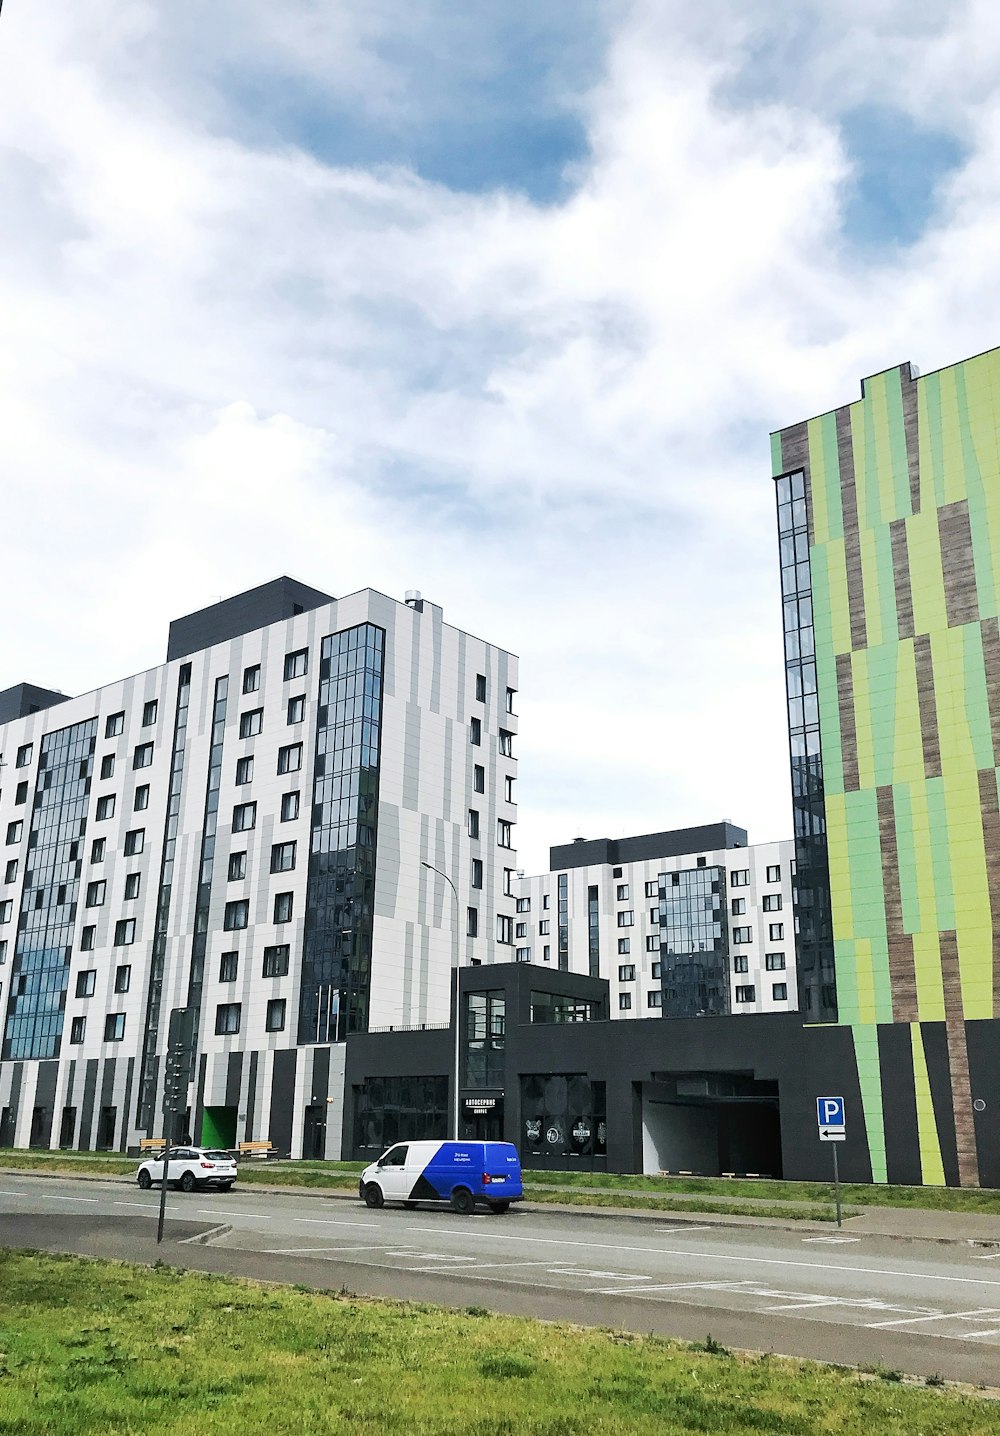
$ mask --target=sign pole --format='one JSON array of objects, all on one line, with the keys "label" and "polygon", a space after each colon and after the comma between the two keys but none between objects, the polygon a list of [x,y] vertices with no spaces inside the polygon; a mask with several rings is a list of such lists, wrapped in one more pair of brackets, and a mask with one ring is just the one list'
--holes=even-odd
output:
[{"label": "sign pole", "polygon": [[167,1186],[168,1158],[170,1147],[170,1140],[173,1123],[172,1113],[165,1113],[164,1126],[164,1144],[162,1156],[163,1165],[156,1241],[158,1245],[162,1243],[164,1228]]},{"label": "sign pole", "polygon": [[838,1152],[838,1146],[835,1141],[832,1145],[835,1197],[836,1217],[838,1228],[842,1228],[842,1217],[841,1196],[839,1175]]}]

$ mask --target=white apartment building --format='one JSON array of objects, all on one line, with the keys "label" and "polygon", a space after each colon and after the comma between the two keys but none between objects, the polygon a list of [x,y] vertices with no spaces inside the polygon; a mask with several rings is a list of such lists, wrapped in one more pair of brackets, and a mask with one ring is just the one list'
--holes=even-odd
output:
[{"label": "white apartment building", "polygon": [[550,873],[517,879],[514,943],[517,960],[604,978],[610,983],[611,1017],[630,1018],[738,1014],[797,1010],[793,902],[794,840],[748,845],[746,831],[725,822],[701,827],[612,840],[578,841],[550,849]]},{"label": "white apartment building", "polygon": [[187,1124],[193,1140],[227,1146],[263,1135],[294,1155],[340,1156],[345,1041],[351,1032],[448,1023],[452,972],[458,965],[510,960],[513,954],[517,659],[444,622],[441,609],[413,594],[403,603],[368,589],[337,599],[285,577],[174,622],[165,664],[75,698],[22,685],[0,694],[0,914],[0,1145],[122,1149],[162,1130],[163,1057],[170,1009],[194,1005],[200,1017]]}]

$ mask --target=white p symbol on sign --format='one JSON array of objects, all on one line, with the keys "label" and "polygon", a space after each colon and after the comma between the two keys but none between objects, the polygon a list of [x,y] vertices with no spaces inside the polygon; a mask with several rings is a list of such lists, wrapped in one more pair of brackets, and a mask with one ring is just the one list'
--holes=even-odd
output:
[{"label": "white p symbol on sign", "polygon": [[827,1125],[840,1126],[844,1124],[844,1116],[843,1099],[838,1097],[818,1098],[819,1120],[821,1125]]}]

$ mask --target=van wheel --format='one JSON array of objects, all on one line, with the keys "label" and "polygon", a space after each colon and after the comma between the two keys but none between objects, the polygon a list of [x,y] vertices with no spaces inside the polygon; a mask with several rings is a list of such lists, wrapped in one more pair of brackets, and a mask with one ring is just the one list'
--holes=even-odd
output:
[{"label": "van wheel", "polygon": [[381,1188],[375,1183],[368,1183],[365,1188],[364,1195],[366,1206],[372,1209],[376,1209],[381,1208],[384,1204],[384,1197]]},{"label": "van wheel", "polygon": [[502,1214],[508,1212],[510,1205],[510,1201],[506,1200],[492,1200],[487,1202],[489,1209],[495,1214]]},{"label": "van wheel", "polygon": [[402,1204],[405,1209],[411,1211],[417,1209],[417,1201],[407,1200]]},{"label": "van wheel", "polygon": [[453,1209],[457,1214],[465,1216],[473,1214],[475,1203],[472,1194],[468,1189],[459,1187],[452,1192],[451,1204]]}]

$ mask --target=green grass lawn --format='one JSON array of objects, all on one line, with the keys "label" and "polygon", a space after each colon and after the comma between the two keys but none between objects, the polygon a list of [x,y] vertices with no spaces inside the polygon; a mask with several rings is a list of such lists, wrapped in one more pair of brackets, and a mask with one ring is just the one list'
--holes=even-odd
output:
[{"label": "green grass lawn", "polygon": [[701,1350],[662,1339],[415,1305],[371,1301],[177,1271],[30,1253],[0,1251],[0,1431],[9,1436],[188,1436],[343,1432],[356,1436],[597,1436],[767,1436],[997,1436],[1000,1407],[973,1395],[899,1382],[896,1372],[873,1378],[790,1360]]}]

